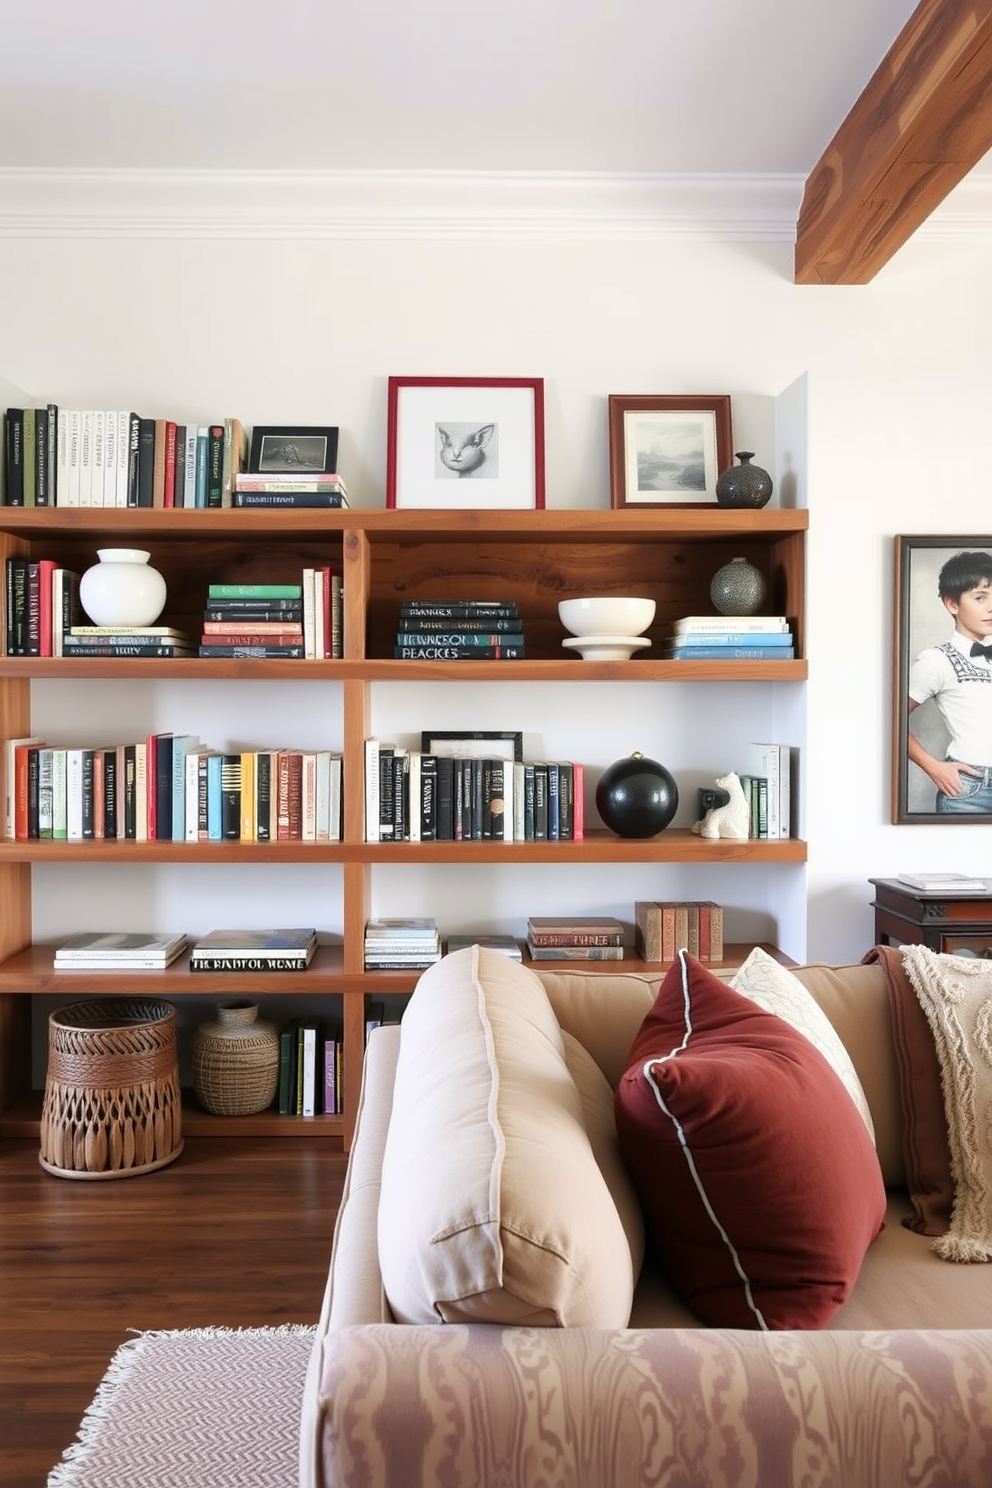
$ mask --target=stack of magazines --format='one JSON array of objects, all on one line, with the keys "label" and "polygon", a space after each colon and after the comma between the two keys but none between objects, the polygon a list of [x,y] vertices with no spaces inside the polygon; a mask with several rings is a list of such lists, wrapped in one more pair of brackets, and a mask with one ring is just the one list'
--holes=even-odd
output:
[{"label": "stack of magazines", "polygon": [[364,958],[366,970],[417,970],[426,968],[441,959],[441,944],[436,922],[432,917],[415,917],[411,918],[381,918],[368,920],[365,931]]},{"label": "stack of magazines", "polygon": [[57,948],[54,957],[54,969],[79,971],[136,970],[162,970],[178,957],[186,946],[186,935],[157,934],[150,932],[83,932],[72,937]]},{"label": "stack of magazines", "polygon": [[238,972],[303,970],[310,964],[317,946],[316,930],[311,928],[291,928],[286,929],[236,930],[215,930],[196,942],[191,950],[190,971]]}]

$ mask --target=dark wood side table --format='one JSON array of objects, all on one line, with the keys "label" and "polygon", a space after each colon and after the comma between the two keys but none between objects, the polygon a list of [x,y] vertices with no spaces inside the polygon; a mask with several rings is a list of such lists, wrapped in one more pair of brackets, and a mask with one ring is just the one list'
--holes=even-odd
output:
[{"label": "dark wood side table", "polygon": [[936,894],[915,889],[894,879],[873,878],[868,881],[874,886],[875,942],[882,945],[921,944],[937,952],[992,956],[992,893],[982,896]]}]

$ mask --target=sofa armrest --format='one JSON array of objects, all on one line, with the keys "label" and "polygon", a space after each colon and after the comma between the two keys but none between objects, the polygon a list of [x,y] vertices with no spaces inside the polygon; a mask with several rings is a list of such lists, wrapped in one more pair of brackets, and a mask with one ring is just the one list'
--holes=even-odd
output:
[{"label": "sofa armrest", "polygon": [[736,1488],[763,1488],[782,1483],[878,1488],[881,1482],[968,1488],[992,1482],[992,1331],[751,1333],[722,1330],[552,1330],[466,1325],[409,1327],[360,1325],[327,1336],[320,1390],[316,1482],[323,1488],[407,1488],[412,1483],[467,1488],[531,1488],[550,1483],[565,1488],[734,1482]]}]

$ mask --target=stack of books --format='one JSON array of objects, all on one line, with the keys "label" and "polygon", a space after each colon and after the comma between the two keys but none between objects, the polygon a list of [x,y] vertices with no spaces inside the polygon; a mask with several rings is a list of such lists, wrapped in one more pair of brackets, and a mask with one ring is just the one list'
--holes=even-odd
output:
[{"label": "stack of books", "polygon": [[649,962],[668,963],[674,961],[679,950],[685,949],[702,962],[719,962],[723,960],[723,907],[712,901],[636,901],[634,907],[636,948],[642,959]]},{"label": "stack of books", "polygon": [[785,616],[688,616],[675,621],[662,652],[670,660],[792,660],[795,655],[794,641]]},{"label": "stack of books", "polygon": [[312,928],[237,930],[215,930],[195,942],[190,954],[190,971],[241,972],[299,971],[306,968],[313,958],[317,944],[316,930]]},{"label": "stack of books", "polygon": [[518,660],[524,658],[524,639],[521,620],[515,601],[466,599],[448,601],[412,600],[401,604],[394,656],[401,659],[422,660]]},{"label": "stack of books", "polygon": [[790,746],[776,743],[752,743],[746,746],[743,766],[738,772],[742,787],[750,808],[749,834],[752,838],[769,839],[788,839],[791,834],[791,782],[794,754]]},{"label": "stack of books", "polygon": [[614,917],[580,916],[533,916],[528,919],[527,947],[532,960],[622,960],[624,956],[624,925]]},{"label": "stack of books", "polygon": [[281,1028],[279,1038],[280,1059],[277,1092],[278,1112],[282,1115],[310,1116],[340,1114],[343,1108],[343,1043],[339,1030],[332,1034],[325,1033],[319,1022],[311,1019],[292,1019]]},{"label": "stack of books", "polygon": [[344,481],[338,473],[297,472],[260,472],[235,474],[233,501],[234,507],[275,508],[347,508],[349,504]]},{"label": "stack of books", "polygon": [[54,969],[81,972],[117,970],[126,971],[163,970],[183,952],[187,936],[136,932],[83,932],[72,937],[57,947],[54,958]]},{"label": "stack of books", "polygon": [[73,625],[62,635],[61,654],[66,657],[111,657],[172,658],[196,655],[193,640],[187,632],[170,626],[119,626]]},{"label": "stack of books", "polygon": [[213,583],[209,585],[199,652],[200,657],[302,658],[304,654],[303,587],[301,583],[242,584]]},{"label": "stack of books", "polygon": [[80,575],[48,559],[7,558],[5,565],[5,599],[4,654],[12,656],[60,656],[64,654],[63,639],[70,629],[83,619],[79,601]]},{"label": "stack of books", "polygon": [[369,920],[365,926],[364,961],[366,970],[422,970],[441,959],[441,944],[436,922],[433,917],[414,917],[410,918],[378,918]]},{"label": "stack of books", "polygon": [[449,936],[446,943],[446,952],[451,954],[458,950],[477,945],[483,948],[495,950],[517,961],[522,961],[522,949],[516,938],[510,935],[492,934],[466,934]]}]

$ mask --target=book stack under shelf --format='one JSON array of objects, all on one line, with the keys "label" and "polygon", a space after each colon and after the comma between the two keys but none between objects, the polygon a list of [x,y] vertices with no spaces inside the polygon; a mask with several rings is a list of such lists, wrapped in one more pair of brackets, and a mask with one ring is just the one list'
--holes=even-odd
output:
[{"label": "book stack under shelf", "polygon": [[[261,686],[259,706],[289,732],[295,715],[281,707],[280,683],[304,684],[332,721],[328,744],[341,754],[342,808],[340,841],[60,840],[6,836],[0,841],[0,1135],[36,1135],[41,1091],[32,1087],[32,997],[68,999],[119,991],[118,973],[53,969],[56,929],[32,945],[32,881],[36,865],[61,865],[85,886],[90,865],[119,864],[131,872],[142,902],[153,908],[160,865],[206,865],[226,875],[249,863],[277,877],[286,865],[336,866],[317,952],[306,970],[253,974],[251,992],[312,1000],[315,1015],[340,1021],[344,1079],[343,1113],[315,1118],[314,1130],[348,1144],[357,1107],[369,1001],[409,994],[419,971],[365,969],[365,925],[376,915],[378,871],[429,873],[456,863],[468,882],[478,864],[495,874],[534,871],[528,899],[537,913],[544,865],[626,865],[643,876],[645,899],[655,891],[658,867],[677,880],[681,869],[747,865],[763,887],[745,907],[760,908],[769,879],[795,887],[807,854],[802,838],[706,841],[686,828],[669,828],[654,839],[624,841],[590,820],[580,840],[365,841],[365,746],[379,684],[443,687],[448,683],[634,684],[663,689],[668,683],[801,684],[805,681],[804,574],[807,515],[803,510],[643,509],[569,511],[474,511],[453,525],[450,512],[311,508],[197,510],[2,507],[0,511],[0,559],[49,560],[70,573],[84,573],[102,545],[140,546],[167,582],[168,599],[161,623],[198,636],[212,584],[299,583],[303,570],[329,567],[342,576],[343,654],[340,658],[224,657],[136,657],[0,655],[0,694],[6,739],[32,740],[33,680],[183,684],[191,701],[199,687],[234,681]],[[673,660],[662,655],[661,638],[679,616],[704,607],[713,570],[741,553],[764,571],[774,612],[788,617],[796,658],[779,661]],[[496,594],[516,605],[527,637],[526,656],[507,667],[495,659],[422,662],[393,656],[400,602],[445,605],[469,592]],[[563,657],[558,599],[576,593],[646,594],[658,603],[652,645],[630,661],[593,662]],[[140,994],[189,1000],[244,994],[244,977],[225,971],[197,975],[182,956],[164,969],[122,973]],[[295,1124],[271,1114],[229,1120],[190,1110],[187,1132],[289,1135]],[[431,720],[430,692],[410,724],[408,746]],[[739,964],[751,946],[726,945],[722,965]],[[575,753],[585,752],[587,718],[579,716],[574,731]],[[582,962],[588,971],[616,972],[616,963]],[[640,957],[627,957],[623,969],[645,966]],[[199,894],[203,879],[191,876],[190,895]],[[677,587],[661,576],[678,572]]]}]

